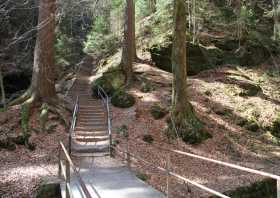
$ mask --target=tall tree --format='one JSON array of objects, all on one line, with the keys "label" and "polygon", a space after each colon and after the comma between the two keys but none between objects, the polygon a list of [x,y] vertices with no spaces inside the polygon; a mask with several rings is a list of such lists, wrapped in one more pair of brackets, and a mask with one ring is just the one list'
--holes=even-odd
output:
[{"label": "tall tree", "polygon": [[151,14],[155,13],[156,11],[156,0],[148,0],[149,4],[149,9]]},{"label": "tall tree", "polygon": [[278,0],[272,0],[273,7],[273,11],[274,25],[274,34],[273,39],[276,40],[280,38],[280,4]]},{"label": "tall tree", "polygon": [[135,58],[136,53],[135,52],[136,48],[135,41],[135,7],[134,0],[126,0],[125,14],[124,31],[124,36],[123,47],[121,65],[124,72],[126,76],[126,83],[130,83],[133,77],[133,62]]},{"label": "tall tree", "polygon": [[191,104],[188,100],[187,85],[187,76],[186,53],[186,17],[187,17],[185,0],[174,0],[174,22],[175,24],[173,36],[172,62],[174,78],[173,82],[172,103],[172,119],[174,122],[175,126],[179,132],[179,134],[183,139],[185,141],[191,143],[197,143],[202,141],[201,134],[202,124],[198,119]]},{"label": "tall tree", "polygon": [[54,57],[54,51],[55,29],[55,0],[41,0],[39,7],[39,13],[38,24],[40,24],[38,31],[34,55],[34,63],[32,81],[31,88],[35,95],[35,97],[44,101],[48,102],[56,97],[55,84],[55,80]]},{"label": "tall tree", "polygon": [[55,86],[55,80],[54,57],[54,51],[55,29],[55,0],[40,0],[39,5],[39,13],[38,20],[37,33],[36,44],[34,52],[34,60],[32,80],[31,86],[25,94],[17,100],[13,101],[10,105],[21,103],[25,101],[29,103],[33,103],[37,101],[43,102],[52,103],[57,99],[56,95]]}]

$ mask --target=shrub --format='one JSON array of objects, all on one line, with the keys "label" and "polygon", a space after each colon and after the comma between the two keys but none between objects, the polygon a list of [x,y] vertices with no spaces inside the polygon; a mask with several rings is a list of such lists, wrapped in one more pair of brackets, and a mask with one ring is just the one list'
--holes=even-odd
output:
[{"label": "shrub", "polygon": [[143,93],[147,93],[152,91],[153,89],[153,88],[152,84],[148,81],[146,80],[144,80],[141,82],[140,89]]},{"label": "shrub", "polygon": [[150,112],[152,115],[154,119],[160,119],[164,117],[168,112],[168,111],[159,104],[156,104],[152,106],[150,110]]},{"label": "shrub", "polygon": [[126,138],[130,137],[129,136],[128,131],[128,127],[125,125],[120,126],[122,127],[118,127],[116,131],[118,135],[120,135]]},{"label": "shrub", "polygon": [[111,100],[112,104],[116,107],[123,108],[127,108],[132,107],[135,103],[135,98],[130,94],[129,94],[123,90],[120,90],[116,92],[113,96]]}]

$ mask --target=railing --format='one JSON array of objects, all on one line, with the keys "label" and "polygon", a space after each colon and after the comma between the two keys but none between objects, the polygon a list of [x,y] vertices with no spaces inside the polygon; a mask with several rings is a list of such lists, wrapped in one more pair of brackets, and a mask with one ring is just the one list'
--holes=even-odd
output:
[{"label": "railing", "polygon": [[109,138],[109,151],[111,157],[112,155],[112,133],[111,129],[112,127],[111,120],[110,103],[110,99],[109,97],[102,87],[98,86],[98,95],[102,100],[104,107],[106,110],[107,123],[107,127]]},{"label": "railing", "polygon": [[78,111],[79,111],[79,95],[78,97],[77,95],[75,104],[74,108],[71,122],[71,126],[69,132],[68,148],[68,151],[71,156],[72,150],[72,139],[74,135],[74,131],[76,126]]},{"label": "railing", "polygon": [[[115,150],[125,154],[124,157],[127,163],[128,168],[132,167],[131,166],[131,158],[134,158],[135,160],[143,162],[154,168],[159,170],[166,174],[166,192],[167,198],[171,197],[170,196],[170,177],[173,177],[179,180],[192,185],[205,191],[209,193],[217,196],[223,198],[230,198],[230,197],[217,191],[216,191],[196,182],[189,179],[183,176],[172,171],[171,160],[171,154],[177,154],[182,155],[200,160],[209,162],[217,164],[223,166],[228,167],[242,171],[262,176],[274,179],[277,181],[276,187],[277,191],[277,198],[280,198],[280,176],[269,173],[262,171],[256,170],[249,168],[217,160],[189,153],[174,149],[169,149],[154,145],[148,144],[155,148],[168,153],[167,155],[166,162],[166,167],[163,167],[157,166],[153,163],[149,162],[134,154],[129,150],[129,140],[127,137],[126,142],[126,144],[125,149],[114,148]],[[133,141],[139,141],[134,139]]]},{"label": "railing", "polygon": [[[82,193],[84,196],[82,197],[88,198],[92,198],[92,197],[87,187],[80,174],[78,170],[72,161],[63,143],[61,142],[60,141],[59,152],[59,170],[58,172],[59,178],[63,179],[65,182],[65,196],[66,198],[70,198],[74,196],[73,195],[71,185],[71,170],[72,170],[78,180],[78,183],[81,187]],[[96,189],[92,186],[92,188],[95,194],[98,198],[101,198]],[[62,157],[64,156],[65,158]]]}]

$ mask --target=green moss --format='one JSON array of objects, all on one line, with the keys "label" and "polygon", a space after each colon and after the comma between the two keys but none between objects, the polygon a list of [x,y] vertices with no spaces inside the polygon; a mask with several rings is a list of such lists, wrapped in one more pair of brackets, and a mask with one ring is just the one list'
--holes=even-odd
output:
[{"label": "green moss", "polygon": [[[212,138],[212,135],[206,131],[203,125],[204,125],[200,120],[193,115],[186,113],[175,116],[176,119],[174,119],[174,125],[173,125],[171,118],[167,118],[167,132],[168,137],[175,137],[179,136],[185,143],[192,144],[199,144],[204,141],[210,138]],[[175,130],[174,126],[175,125],[176,126],[176,130]]]},{"label": "green moss", "polygon": [[160,119],[164,117],[168,112],[168,111],[159,104],[157,104],[159,103],[155,104],[151,107],[150,112],[154,119]]},{"label": "green moss", "polygon": [[116,129],[117,134],[122,136],[126,138],[130,137],[129,136],[128,131],[128,127],[125,125],[123,125],[119,127]]},{"label": "green moss", "polygon": [[[227,195],[231,197],[232,198],[276,198],[276,193],[277,195],[276,188],[276,181],[273,179],[265,179],[265,180],[258,182],[255,183],[249,186],[246,186],[238,188],[235,190],[228,192],[224,193]],[[218,196],[211,196],[211,198],[215,198]]]},{"label": "green moss", "polygon": [[154,139],[152,135],[147,134],[142,136],[144,137],[142,139],[143,141],[148,143],[151,144],[153,143]]},{"label": "green moss", "polygon": [[137,177],[141,180],[145,182],[145,181],[149,180],[150,177],[146,174],[138,172],[136,175],[136,177]]},{"label": "green moss", "polygon": [[36,197],[37,198],[61,198],[60,185],[59,183],[53,183],[47,184],[49,183],[44,183],[42,184],[41,184],[37,190]]},{"label": "green moss", "polygon": [[272,123],[271,131],[273,136],[280,138],[280,113],[279,113]]},{"label": "green moss", "polygon": [[120,70],[116,69],[112,69],[101,75],[103,76],[99,78],[93,82],[91,86],[92,88],[92,95],[96,97],[98,96],[98,86],[99,86],[104,89],[105,92],[110,96],[111,96],[121,88],[125,83],[125,77],[123,73]]},{"label": "green moss", "polygon": [[6,149],[12,151],[16,149],[16,145],[9,139],[11,138],[6,138],[8,139],[0,140],[0,150],[1,148]]},{"label": "green moss", "polygon": [[140,89],[143,93],[147,93],[152,91],[153,90],[153,86],[152,86],[151,82],[148,81],[148,80],[144,80],[141,82]]},{"label": "green moss", "polygon": [[127,108],[132,107],[135,103],[135,98],[130,94],[129,94],[123,90],[118,90],[120,91],[115,92],[111,99],[111,103],[116,107],[123,108]]}]

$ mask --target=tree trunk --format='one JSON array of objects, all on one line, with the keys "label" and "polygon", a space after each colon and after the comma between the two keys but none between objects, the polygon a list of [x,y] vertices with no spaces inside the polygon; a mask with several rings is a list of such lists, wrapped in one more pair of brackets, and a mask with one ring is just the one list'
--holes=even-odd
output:
[{"label": "tree trunk", "polygon": [[138,59],[137,53],[136,42],[136,35],[135,20],[135,2],[134,0],[130,0],[132,1],[132,15],[131,13],[132,17],[132,41],[131,41],[133,45],[132,51],[133,55],[132,53],[133,57],[133,61],[139,60]]},{"label": "tree trunk", "polygon": [[152,14],[156,12],[156,0],[148,0],[149,4],[150,14]]},{"label": "tree trunk", "polygon": [[136,50],[135,39],[135,21],[134,8],[135,10],[134,0],[126,0],[125,16],[124,31],[124,38],[123,45],[122,58],[121,63],[122,69],[126,76],[126,83],[130,83],[133,77],[133,68],[132,68],[136,53],[135,50]]},{"label": "tree trunk", "polygon": [[175,123],[174,124],[179,131],[178,135],[182,137],[184,141],[191,143],[197,143],[202,141],[201,132],[202,124],[197,118],[193,108],[191,104],[188,100],[187,87],[187,76],[186,53],[186,15],[187,17],[185,0],[175,0],[174,7],[174,20],[175,26],[173,36],[172,63],[173,72],[174,76],[173,82],[172,105],[172,116]]},{"label": "tree trunk", "polygon": [[54,50],[55,28],[55,0],[40,0],[39,9],[38,25],[38,29],[35,49],[34,54],[34,61],[32,81],[31,87],[30,87],[32,95],[34,96],[35,100],[40,100],[44,102],[49,102],[56,98],[55,83],[54,55]]},{"label": "tree trunk", "polygon": [[279,36],[280,32],[280,21],[279,17],[280,19],[279,12],[280,8],[278,7],[280,7],[280,3],[276,0],[274,0],[272,1],[273,5],[273,10],[274,26],[274,32],[273,39],[275,40],[279,39],[280,35]]},{"label": "tree trunk", "polygon": [[6,101],[5,90],[3,81],[3,77],[1,67],[0,69],[0,82],[1,96],[1,102],[3,105],[4,109],[6,109]]}]

